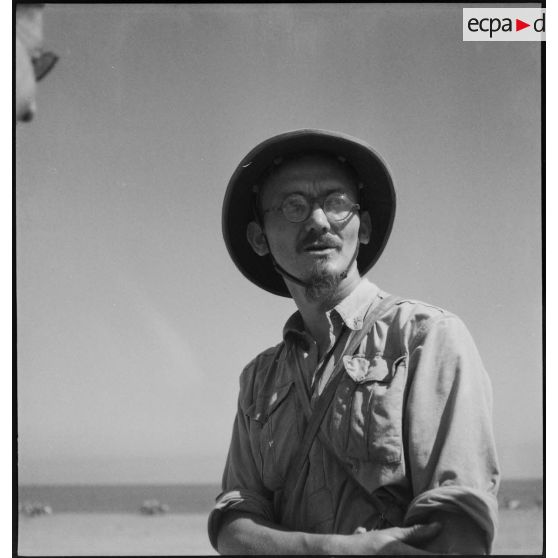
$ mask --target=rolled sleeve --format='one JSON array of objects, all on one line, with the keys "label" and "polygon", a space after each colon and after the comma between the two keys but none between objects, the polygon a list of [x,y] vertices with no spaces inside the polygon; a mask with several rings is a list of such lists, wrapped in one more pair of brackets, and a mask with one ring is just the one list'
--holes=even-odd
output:
[{"label": "rolled sleeve", "polygon": [[409,356],[409,370],[411,381],[407,403],[407,421],[409,468],[415,497],[406,513],[405,523],[410,524],[425,520],[432,512],[445,511],[465,514],[474,520],[487,535],[487,544],[490,549],[497,526],[497,505],[496,494],[499,482],[499,471],[492,427],[492,394],[490,382],[471,336],[464,324],[455,315],[445,314],[431,320],[422,332],[421,339]]},{"label": "rolled sleeve", "polygon": [[405,524],[409,525],[424,522],[433,511],[447,510],[464,514],[472,518],[486,534],[489,548],[494,539],[497,522],[497,503],[495,495],[480,491],[470,487],[456,486],[443,486],[428,491],[420,495],[412,501],[405,517]]},{"label": "rolled sleeve", "polygon": [[251,369],[246,369],[241,377],[241,386],[237,414],[234,424],[230,447],[222,480],[222,493],[217,497],[215,506],[208,519],[208,533],[211,544],[217,551],[217,536],[223,516],[228,511],[233,510],[258,515],[270,521],[273,521],[273,509],[272,496],[262,483],[261,474],[253,455],[260,455],[256,447],[254,452],[252,445],[258,442],[250,438],[250,427],[255,428],[244,410],[247,394],[252,392],[249,380]]},{"label": "rolled sleeve", "polygon": [[256,492],[240,489],[242,490],[233,490],[219,495],[215,507],[211,512],[208,521],[208,533],[211,544],[217,551],[217,537],[223,516],[226,511],[241,511],[261,516],[269,521],[273,521],[273,513],[271,503]]}]

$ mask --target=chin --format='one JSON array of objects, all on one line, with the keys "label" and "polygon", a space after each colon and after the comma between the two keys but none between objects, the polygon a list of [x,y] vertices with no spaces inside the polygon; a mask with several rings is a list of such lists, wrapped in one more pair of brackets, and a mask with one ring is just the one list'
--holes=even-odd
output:
[{"label": "chin", "polygon": [[325,257],[315,261],[310,272],[310,276],[315,274],[322,275],[326,275],[328,274],[333,276],[340,275],[345,269],[346,265],[341,265],[338,261],[334,261],[330,258]]},{"label": "chin", "polygon": [[306,296],[311,300],[319,300],[326,301],[334,296],[342,280],[341,271],[336,269],[332,269],[331,266],[320,266],[318,264],[306,280],[308,284],[306,288]]}]

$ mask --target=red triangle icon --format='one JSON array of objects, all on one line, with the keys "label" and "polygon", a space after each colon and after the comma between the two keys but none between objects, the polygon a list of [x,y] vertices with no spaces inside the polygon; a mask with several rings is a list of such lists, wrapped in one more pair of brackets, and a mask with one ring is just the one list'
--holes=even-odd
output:
[{"label": "red triangle icon", "polygon": [[516,31],[519,31],[528,27],[531,25],[521,20],[516,18]]}]

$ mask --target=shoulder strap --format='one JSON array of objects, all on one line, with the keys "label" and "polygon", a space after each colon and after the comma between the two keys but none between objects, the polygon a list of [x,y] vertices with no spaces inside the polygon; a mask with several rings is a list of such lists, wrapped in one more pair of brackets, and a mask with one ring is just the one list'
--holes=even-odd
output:
[{"label": "shoulder strap", "polygon": [[[320,397],[310,418],[304,435],[295,454],[296,458],[291,462],[284,485],[284,493],[288,495],[292,494],[297,481],[301,473],[314,440],[343,375],[340,371],[343,365],[343,360],[341,356],[335,366],[330,379]],[[363,325],[360,330],[351,332],[344,355],[353,354],[364,338],[370,331],[374,323],[390,308],[402,299],[394,295],[389,295],[376,304],[377,298],[372,302],[364,318]]]}]

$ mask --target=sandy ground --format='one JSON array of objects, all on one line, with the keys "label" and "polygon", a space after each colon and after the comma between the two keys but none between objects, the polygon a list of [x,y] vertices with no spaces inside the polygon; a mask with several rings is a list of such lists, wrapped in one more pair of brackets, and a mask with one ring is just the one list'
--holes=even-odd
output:
[{"label": "sandy ground", "polygon": [[41,555],[95,555],[99,556],[140,555],[217,555],[210,544],[206,534],[207,514],[147,516],[128,514],[74,513],[59,514],[30,518],[20,516],[19,525],[18,551],[20,555],[34,556]]},{"label": "sandy ground", "polygon": [[500,510],[499,517],[499,528],[493,550],[493,554],[520,555],[538,555],[542,554],[543,539],[543,513],[541,508],[530,508],[528,509],[506,510]]},{"label": "sandy ground", "polygon": [[[206,536],[207,514],[155,516],[151,517],[131,514],[92,514],[84,513],[60,514],[32,518],[20,517],[18,553],[23,556],[76,555],[116,556],[123,555],[216,555]],[[542,510],[533,508],[525,510],[501,510],[499,533],[493,549],[494,554],[542,554]]]}]

